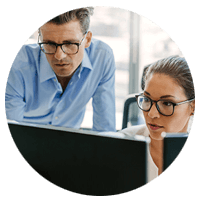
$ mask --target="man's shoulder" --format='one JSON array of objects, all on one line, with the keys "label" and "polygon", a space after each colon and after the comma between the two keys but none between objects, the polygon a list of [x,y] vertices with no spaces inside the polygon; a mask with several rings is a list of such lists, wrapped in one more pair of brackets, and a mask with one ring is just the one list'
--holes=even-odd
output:
[{"label": "man's shoulder", "polygon": [[18,55],[22,55],[22,53],[25,57],[25,55],[38,53],[40,49],[38,44],[26,44],[24,45],[23,45],[19,51]]},{"label": "man's shoulder", "polygon": [[89,48],[87,49],[90,51],[95,51],[97,50],[100,51],[98,50],[102,51],[112,54],[113,54],[113,50],[112,49],[109,45],[102,41],[94,38],[93,37]]},{"label": "man's shoulder", "polygon": [[23,45],[19,51],[15,59],[12,67],[16,69],[21,69],[25,66],[31,66],[32,64],[35,65],[38,60],[39,53],[40,49],[38,45],[36,44],[25,44],[27,45]]}]

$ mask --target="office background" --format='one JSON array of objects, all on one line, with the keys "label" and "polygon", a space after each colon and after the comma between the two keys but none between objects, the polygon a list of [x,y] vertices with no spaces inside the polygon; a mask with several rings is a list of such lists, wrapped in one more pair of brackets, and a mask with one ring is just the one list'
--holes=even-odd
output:
[{"label": "office background", "polygon": [[[172,55],[182,55],[182,54],[175,42],[169,37],[169,35],[158,26],[151,21],[144,17],[130,11],[119,8],[109,7],[100,7],[95,7],[93,16],[91,16],[91,20],[90,29],[93,33],[93,37],[101,40],[108,44],[113,50],[116,63],[116,78],[115,82],[116,108],[116,129],[119,130],[122,128],[122,124],[124,100],[128,94],[140,92],[141,90],[141,80],[143,69],[145,66],[159,59]],[[86,108],[85,116],[81,128],[92,128],[92,101],[91,99]],[[28,43],[37,43],[37,31],[25,42]],[[138,118],[142,118],[141,112],[137,111]],[[135,121],[131,123],[134,124],[143,123]]]}]

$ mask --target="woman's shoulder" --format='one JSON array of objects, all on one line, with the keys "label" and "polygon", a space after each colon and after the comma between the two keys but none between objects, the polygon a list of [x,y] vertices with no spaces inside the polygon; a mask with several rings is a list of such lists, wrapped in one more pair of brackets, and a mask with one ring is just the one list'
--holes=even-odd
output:
[{"label": "woman's shoulder", "polygon": [[126,135],[130,136],[141,135],[147,137],[149,136],[149,132],[145,124],[141,124],[143,125],[138,125],[132,126],[128,128],[121,130],[120,132],[125,134]]}]

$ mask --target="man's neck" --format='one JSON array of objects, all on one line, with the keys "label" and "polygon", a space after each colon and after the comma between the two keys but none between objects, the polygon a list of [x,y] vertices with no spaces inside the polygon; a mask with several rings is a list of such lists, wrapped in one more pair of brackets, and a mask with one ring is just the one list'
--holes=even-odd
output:
[{"label": "man's neck", "polygon": [[[79,67],[78,66],[76,69],[70,76],[64,77],[56,75],[59,83],[61,84],[63,90],[63,94],[70,80],[76,71]],[[78,65],[80,66],[82,64]]]},{"label": "man's neck", "polygon": [[57,78],[59,83],[60,83],[61,86],[63,90],[63,94],[66,88],[74,73],[70,76],[65,77],[59,76],[56,75]]},{"label": "man's neck", "polygon": [[57,76],[58,82],[60,83],[63,90],[63,94],[72,76],[67,77],[63,77]]}]

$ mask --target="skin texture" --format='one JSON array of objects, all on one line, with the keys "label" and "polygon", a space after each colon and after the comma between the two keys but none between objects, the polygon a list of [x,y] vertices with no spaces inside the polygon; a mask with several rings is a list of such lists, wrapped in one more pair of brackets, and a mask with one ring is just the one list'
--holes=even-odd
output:
[{"label": "skin texture", "polygon": [[[77,54],[73,55],[68,55],[66,54],[62,51],[61,47],[57,47],[57,50],[55,54],[45,54],[47,59],[49,63],[56,75],[64,90],[69,81],[73,74],[81,63],[84,55],[84,49],[90,46],[92,36],[92,32],[88,32],[86,37],[83,41],[81,45],[79,47],[79,51]],[[79,20],[75,20],[61,25],[57,25],[52,23],[47,23],[43,25],[40,29],[41,36],[40,39],[43,42],[53,42],[59,44],[66,42],[73,42],[80,43],[84,36],[81,30]]]},{"label": "skin texture", "polygon": [[[161,174],[163,170],[163,139],[161,135],[162,132],[174,133],[183,132],[187,132],[188,124],[190,117],[194,111],[194,102],[190,103],[186,103],[175,107],[174,114],[171,116],[164,116],[159,113],[154,102],[153,106],[149,112],[143,112],[145,118],[146,124],[150,133],[151,142],[150,143],[150,153],[154,162],[158,168],[158,174]],[[144,94],[145,95],[153,100],[158,100],[162,99],[170,101],[176,103],[187,100],[187,97],[185,96],[183,88],[178,85],[176,81],[169,76],[162,74],[152,74],[145,83]]]}]

